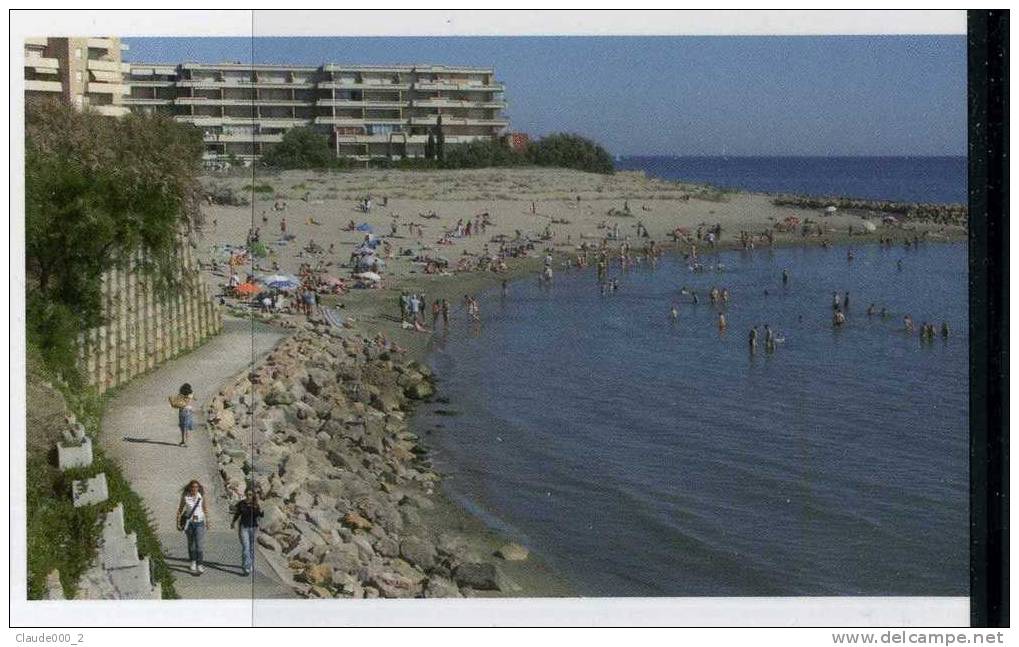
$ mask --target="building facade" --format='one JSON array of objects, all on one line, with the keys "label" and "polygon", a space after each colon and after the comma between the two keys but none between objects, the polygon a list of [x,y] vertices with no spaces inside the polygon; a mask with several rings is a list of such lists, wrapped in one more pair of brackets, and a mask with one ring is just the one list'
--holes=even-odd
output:
[{"label": "building facade", "polygon": [[336,156],[364,160],[381,157],[423,157],[428,136],[441,115],[445,143],[453,145],[480,139],[497,141],[510,124],[502,114],[504,86],[495,80],[493,69],[429,65],[407,66],[355,66],[328,64],[316,67],[279,65],[217,64],[161,64],[131,63],[124,81],[130,91],[124,102],[134,112],[163,113],[203,129],[207,161],[238,160],[248,163],[258,158],[268,146],[281,141],[285,131],[296,126],[308,126],[326,135]]},{"label": "building facade", "polygon": [[128,113],[124,100],[129,91],[123,79],[130,69],[121,59],[121,52],[128,48],[116,38],[98,37],[78,38],[29,38],[24,42],[24,76],[26,101],[59,99],[80,109],[88,108],[105,115],[118,116]]}]

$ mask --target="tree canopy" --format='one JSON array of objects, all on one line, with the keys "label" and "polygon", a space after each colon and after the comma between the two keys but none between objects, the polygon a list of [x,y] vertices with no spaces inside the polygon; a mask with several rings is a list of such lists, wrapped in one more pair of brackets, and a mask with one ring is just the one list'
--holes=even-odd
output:
[{"label": "tree canopy", "polygon": [[282,141],[269,147],[262,156],[261,161],[264,166],[282,170],[295,169],[317,169],[337,166],[338,162],[330,145],[328,136],[306,126],[301,126],[288,129],[283,136]]},{"label": "tree canopy", "polygon": [[199,130],[163,116],[129,115],[119,119],[76,110],[57,101],[26,105],[25,174],[25,244],[26,258],[28,341],[37,345],[47,361],[65,373],[73,364],[77,333],[102,323],[101,278],[106,271],[136,263],[136,269],[152,274],[159,289],[170,289],[177,279],[177,241],[181,230],[201,226],[200,193],[197,181],[203,145]]}]

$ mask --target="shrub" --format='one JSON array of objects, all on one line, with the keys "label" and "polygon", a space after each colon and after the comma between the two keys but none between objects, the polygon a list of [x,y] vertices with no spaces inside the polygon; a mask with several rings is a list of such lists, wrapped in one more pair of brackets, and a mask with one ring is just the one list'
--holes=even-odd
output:
[{"label": "shrub", "polygon": [[[79,332],[102,323],[101,278],[109,269],[130,267],[153,275],[158,291],[166,293],[177,284],[177,241],[181,228],[201,227],[201,189],[197,181],[203,145],[199,130],[164,116],[129,115],[119,119],[76,110],[57,101],[26,105],[25,170],[25,232],[26,274],[29,296],[26,329],[29,342],[35,344],[65,379],[76,370],[67,350]],[[137,262],[138,251],[147,253],[145,262]]]},{"label": "shrub", "polygon": [[342,160],[337,160],[329,143],[328,136],[309,127],[300,126],[289,129],[283,136],[282,141],[271,146],[262,156],[261,162],[264,166],[281,170],[294,169],[306,169],[340,167],[346,166]]},{"label": "shrub", "polygon": [[578,135],[557,133],[544,137],[528,146],[526,156],[531,163],[540,166],[569,168],[596,173],[610,174],[614,172],[614,166],[611,157],[606,150],[596,143]]},{"label": "shrub", "polygon": [[527,160],[522,154],[512,149],[500,140],[476,140],[471,142],[448,147],[442,164],[443,168],[476,168],[517,166],[526,164]]}]

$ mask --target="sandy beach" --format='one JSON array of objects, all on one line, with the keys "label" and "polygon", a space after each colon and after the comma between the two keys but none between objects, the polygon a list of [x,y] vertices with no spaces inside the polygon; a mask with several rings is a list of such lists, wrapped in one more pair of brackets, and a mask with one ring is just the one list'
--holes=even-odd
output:
[{"label": "sandy beach", "polygon": [[[227,284],[222,245],[242,246],[251,228],[258,228],[260,241],[275,252],[255,265],[255,276],[267,273],[297,274],[304,263],[319,268],[322,273],[349,282],[352,271],[347,264],[354,248],[364,240],[366,232],[347,228],[365,223],[390,247],[388,255],[378,248],[385,262],[381,287],[320,296],[320,304],[333,308],[347,323],[342,335],[371,340],[379,333],[406,350],[402,361],[424,358],[431,333],[405,329],[400,323],[398,300],[402,291],[424,293],[427,302],[448,298],[453,319],[464,318],[463,298],[517,277],[539,272],[546,249],[555,250],[554,271],[575,257],[581,244],[598,245],[611,231],[619,234],[607,244],[612,253],[625,241],[638,250],[649,240],[668,246],[677,227],[692,232],[718,224],[723,229],[719,246],[735,246],[740,232],[771,232],[775,245],[820,244],[824,241],[870,243],[889,236],[896,242],[922,235],[932,240],[965,237],[964,228],[912,222],[905,226],[882,224],[882,213],[846,209],[827,215],[823,210],[774,205],[772,195],[721,192],[709,187],[662,181],[631,172],[607,176],[555,169],[495,169],[445,172],[367,171],[326,174],[308,172],[206,177],[203,183],[256,197],[252,204],[242,206],[206,205],[206,225],[196,240],[198,257],[204,260],[206,279],[218,294]],[[435,489],[425,524],[433,537],[451,529],[471,545],[472,554],[489,559],[505,541]],[[498,562],[515,586],[499,595],[571,595],[571,586],[532,554],[528,560]],[[471,267],[479,255],[498,252],[500,239],[533,241],[533,249],[526,257],[508,259],[506,271],[455,271],[462,258]],[[258,316],[303,334],[321,335],[330,327],[322,321],[308,322],[303,315]],[[789,217],[820,223],[824,233],[803,238],[798,227],[788,233],[774,227]],[[484,213],[489,223],[480,235],[448,238],[458,222],[478,219]],[[449,271],[430,274],[413,258],[425,255],[447,259]],[[283,245],[276,245],[285,216],[287,233],[295,237]],[[374,203],[369,214],[358,208],[358,202],[370,194]],[[234,313],[242,312],[236,299],[225,298]],[[648,238],[637,238],[638,225],[647,229]],[[324,251],[308,253],[312,242]],[[874,224],[874,230],[864,229],[864,221]],[[310,358],[316,351],[300,347]]]}]

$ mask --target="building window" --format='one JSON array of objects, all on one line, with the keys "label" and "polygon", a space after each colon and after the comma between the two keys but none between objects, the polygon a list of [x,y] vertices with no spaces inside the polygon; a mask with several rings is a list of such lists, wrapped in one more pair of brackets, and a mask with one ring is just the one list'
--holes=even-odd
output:
[{"label": "building window", "polygon": [[81,71],[77,71],[76,74],[76,81],[79,83],[83,82],[82,81],[82,73]]},{"label": "building window", "polygon": [[82,52],[81,48],[76,48],[75,51],[75,58],[77,59],[81,59],[82,57]]}]

